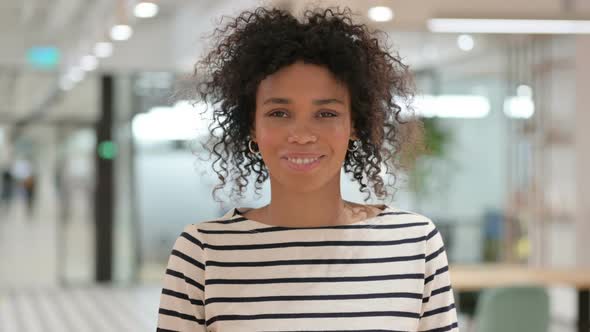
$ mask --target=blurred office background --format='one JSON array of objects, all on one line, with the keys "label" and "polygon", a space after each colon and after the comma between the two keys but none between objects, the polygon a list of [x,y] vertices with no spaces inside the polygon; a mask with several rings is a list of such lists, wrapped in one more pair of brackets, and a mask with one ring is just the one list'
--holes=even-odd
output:
[{"label": "blurred office background", "polygon": [[[207,45],[204,39],[222,15],[233,15],[261,3],[257,1],[121,0],[0,0],[0,167],[2,171],[0,217],[0,331],[146,331],[155,329],[161,279],[173,242],[185,225],[220,216],[233,206],[216,204],[210,194],[216,180],[197,141],[206,135],[207,115],[199,116],[202,105],[192,106],[186,90],[193,66]],[[584,0],[342,1],[313,2],[351,7],[369,26],[384,31],[415,74],[418,93],[414,108],[425,120],[431,153],[420,157],[417,168],[398,182],[402,187],[386,204],[427,215],[437,224],[445,238],[459,310],[461,331],[490,331],[489,320],[509,322],[525,318],[546,324],[547,331],[588,331],[590,273],[590,89],[590,2]],[[343,176],[344,198],[361,202],[363,198],[350,180]],[[264,1],[299,13],[306,5],[305,1]],[[268,201],[268,185],[260,199],[249,195],[240,206],[261,206]],[[496,308],[501,301],[520,304],[509,314]],[[466,19],[520,19],[529,21],[474,21]]]}]

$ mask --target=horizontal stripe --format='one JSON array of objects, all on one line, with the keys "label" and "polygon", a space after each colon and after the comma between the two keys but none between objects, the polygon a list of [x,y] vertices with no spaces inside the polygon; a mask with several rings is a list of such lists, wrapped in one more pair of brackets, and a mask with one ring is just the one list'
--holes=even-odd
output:
[{"label": "horizontal stripe", "polygon": [[442,332],[449,331],[455,328],[458,328],[458,323],[456,322],[453,323],[447,326],[438,328],[421,331],[419,332]]},{"label": "horizontal stripe", "polygon": [[165,274],[169,275],[185,280],[186,282],[187,283],[200,289],[200,290],[204,291],[204,286],[200,283],[186,276],[182,273],[171,269],[167,269]]},{"label": "horizontal stripe", "polygon": [[165,308],[160,308],[158,312],[160,314],[175,317],[186,320],[193,321],[199,324],[200,325],[202,325],[206,322],[202,319],[198,319],[192,315],[181,313],[173,310],[163,309]]},{"label": "horizontal stripe", "polygon": [[451,290],[451,288],[450,286],[446,286],[432,291],[430,296],[426,297],[423,299],[423,303],[425,303],[429,302],[430,297],[446,292]]},{"label": "horizontal stripe", "polygon": [[428,262],[435,258],[439,255],[445,251],[444,246],[441,246],[438,250],[431,254],[427,256],[426,257],[426,262]]},{"label": "horizontal stripe", "polygon": [[432,281],[435,277],[435,276],[443,273],[448,271],[449,269],[448,265],[447,265],[442,268],[436,270],[436,272],[432,275],[425,278],[425,284],[426,284]]},{"label": "horizontal stripe", "polygon": [[433,289],[431,296],[438,295],[438,294],[446,292],[451,290],[451,286],[447,286],[434,290]]},{"label": "horizontal stripe", "polygon": [[239,218],[224,220],[217,220],[205,222],[203,223],[210,224],[222,224],[226,225],[244,221],[248,220],[247,218],[243,217],[237,217]]},{"label": "horizontal stripe", "polygon": [[174,249],[173,251],[172,249],[171,255],[176,256],[193,265],[203,270],[205,269],[205,265],[201,263],[195,259],[189,256],[178,250]]},{"label": "horizontal stripe", "polygon": [[378,216],[396,215],[414,215],[413,213],[402,211],[399,211],[395,212],[386,212],[378,214]]},{"label": "horizontal stripe", "polygon": [[378,258],[356,259],[320,259],[298,260],[284,260],[252,262],[232,262],[210,261],[205,262],[207,266],[227,267],[257,267],[272,266],[295,265],[320,265],[327,264],[325,265],[336,264],[362,264],[383,263],[419,260],[424,259],[424,254],[418,255],[394,257]]},{"label": "horizontal stripe", "polygon": [[216,303],[233,303],[256,302],[292,301],[318,301],[341,300],[371,299],[386,298],[399,298],[422,299],[422,294],[414,293],[408,293],[400,292],[398,293],[387,293],[365,294],[354,294],[332,295],[301,295],[279,296],[246,297],[228,297],[210,298],[205,301],[205,304]]},{"label": "horizontal stripe", "polygon": [[359,329],[351,330],[345,330],[340,329],[336,330],[304,330],[274,331],[260,331],[263,332],[406,332],[408,331],[394,330],[377,329],[363,330],[357,330]]},{"label": "horizontal stripe", "polygon": [[335,282],[359,282],[374,281],[389,280],[412,279],[424,279],[424,274],[393,274],[391,275],[363,276],[355,277],[313,277],[291,278],[279,278],[257,279],[207,279],[205,282],[206,285],[215,284],[265,284],[288,283],[312,283]]},{"label": "horizontal stripe", "polygon": [[161,328],[157,328],[156,332],[179,332],[181,331],[173,330],[165,329]]},{"label": "horizontal stripe", "polygon": [[204,245],[199,240],[195,238],[191,235],[185,232],[183,232],[180,236],[185,238],[191,242],[195,244],[202,249],[204,249]]},{"label": "horizontal stripe", "polygon": [[425,313],[421,316],[423,317],[427,317],[438,314],[446,312],[451,310],[455,308],[455,303],[451,304],[451,305],[439,308],[424,312]]},{"label": "horizontal stripe", "polygon": [[283,227],[267,227],[248,230],[210,230],[198,229],[198,232],[205,234],[241,234],[264,233],[284,231],[310,230],[331,229],[335,230],[350,229],[398,229],[429,225],[427,222],[415,222],[413,223],[397,224],[375,225],[340,225],[336,226],[314,227],[289,228]]},{"label": "horizontal stripe", "polygon": [[251,250],[268,249],[298,247],[315,247],[338,246],[388,246],[412,243],[418,243],[426,240],[426,236],[422,236],[420,237],[403,239],[399,240],[381,241],[326,241],[304,242],[293,242],[271,243],[262,244],[240,245],[217,245],[205,244],[204,247],[208,249],[217,250]]},{"label": "horizontal stripe", "polygon": [[427,240],[429,240],[437,234],[438,234],[438,230],[436,228],[432,230],[427,236]]},{"label": "horizontal stripe", "polygon": [[188,295],[180,292],[178,292],[164,288],[162,290],[162,294],[163,294],[175,297],[189,301],[191,304],[199,306],[203,306],[203,301],[195,299],[191,299]]},{"label": "horizontal stripe", "polygon": [[[208,223],[223,224],[227,225],[228,224],[232,224],[238,222],[246,221],[250,220],[246,218],[241,215],[236,209],[234,215],[235,217],[236,215],[241,216],[233,219],[223,220],[217,220],[205,222],[203,223]],[[410,215],[413,213],[398,211],[396,212],[386,212],[378,214],[376,217],[378,217],[390,215]]]},{"label": "horizontal stripe", "polygon": [[389,311],[375,311],[373,312],[346,312],[324,313],[290,313],[268,314],[246,315],[221,315],[213,317],[206,322],[207,326],[217,321],[236,320],[246,320],[273,319],[297,319],[320,318],[347,318],[370,317],[403,317],[419,319],[419,314],[411,312]]}]

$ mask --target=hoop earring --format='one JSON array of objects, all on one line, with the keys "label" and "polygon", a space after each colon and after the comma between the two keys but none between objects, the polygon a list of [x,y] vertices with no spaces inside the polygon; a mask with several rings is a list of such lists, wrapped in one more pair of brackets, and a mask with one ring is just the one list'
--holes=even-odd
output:
[{"label": "hoop earring", "polygon": [[350,152],[352,152],[357,151],[361,144],[360,140],[351,140],[353,143],[353,149],[348,148],[347,150]]},{"label": "hoop earring", "polygon": [[258,151],[254,151],[253,146],[252,148],[252,143],[255,143],[251,140],[249,140],[248,143],[248,148],[251,153],[257,156],[261,156],[260,155],[259,149]]}]

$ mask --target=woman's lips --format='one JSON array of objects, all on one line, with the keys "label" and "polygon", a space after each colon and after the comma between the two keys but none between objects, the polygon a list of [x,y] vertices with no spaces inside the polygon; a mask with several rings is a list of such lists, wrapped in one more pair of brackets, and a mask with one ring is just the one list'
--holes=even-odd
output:
[{"label": "woman's lips", "polygon": [[[282,158],[281,161],[283,163],[289,168],[296,171],[300,171],[305,172],[310,171],[318,167],[319,165],[322,161],[324,157],[322,154],[318,159],[309,163],[305,163],[299,164],[289,160],[287,157]],[[304,158],[298,158],[301,159],[314,159],[310,157],[306,157]]]},{"label": "woman's lips", "polygon": [[287,153],[283,155],[282,154],[282,158],[315,158],[322,157],[323,155],[315,153]]}]

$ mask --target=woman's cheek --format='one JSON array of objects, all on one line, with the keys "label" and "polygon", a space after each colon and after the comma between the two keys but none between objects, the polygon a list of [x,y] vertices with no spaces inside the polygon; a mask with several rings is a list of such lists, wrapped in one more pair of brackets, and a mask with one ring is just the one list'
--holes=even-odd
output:
[{"label": "woman's cheek", "polygon": [[261,141],[265,141],[265,142],[269,140],[269,137],[271,137],[274,135],[276,135],[276,130],[272,130],[274,129],[272,127],[267,125],[262,125],[264,126],[260,126],[258,131],[257,132],[258,140]]},{"label": "woman's cheek", "polygon": [[350,127],[343,123],[338,123],[340,124],[333,124],[322,131],[325,133],[329,133],[332,138],[338,140],[343,140],[348,141],[348,139],[350,135]]},{"label": "woman's cheek", "polygon": [[264,151],[268,150],[272,150],[274,146],[280,143],[280,133],[276,131],[261,128],[257,134],[257,142],[260,149]]}]

